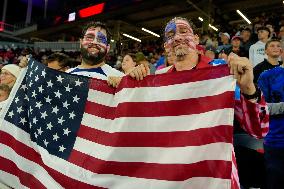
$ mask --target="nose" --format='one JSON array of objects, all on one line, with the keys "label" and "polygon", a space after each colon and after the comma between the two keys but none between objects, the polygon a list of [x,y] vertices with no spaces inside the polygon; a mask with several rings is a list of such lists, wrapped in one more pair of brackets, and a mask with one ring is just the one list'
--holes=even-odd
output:
[{"label": "nose", "polygon": [[175,43],[183,41],[182,40],[181,35],[180,35],[176,33],[174,37],[174,41]]}]

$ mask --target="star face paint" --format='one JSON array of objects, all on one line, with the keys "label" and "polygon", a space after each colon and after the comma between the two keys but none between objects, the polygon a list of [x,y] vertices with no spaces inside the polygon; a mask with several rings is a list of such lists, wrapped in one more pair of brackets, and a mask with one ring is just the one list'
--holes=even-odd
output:
[{"label": "star face paint", "polygon": [[165,48],[171,49],[176,55],[177,56],[182,56],[187,54],[193,51],[196,51],[196,42],[194,34],[192,29],[188,22],[185,20],[180,19],[176,19],[168,23],[165,29]]},{"label": "star face paint", "polygon": [[107,42],[107,38],[105,30],[104,30],[99,27],[95,27],[97,28],[89,28],[86,32],[81,42],[81,49],[82,57],[85,62],[89,64],[94,65],[101,63],[104,59],[106,55],[107,51],[107,46],[108,46]]},{"label": "star face paint", "polygon": [[169,40],[175,35],[176,31],[176,23],[174,21],[170,21],[172,22],[169,22],[165,28],[165,41],[168,41]]}]

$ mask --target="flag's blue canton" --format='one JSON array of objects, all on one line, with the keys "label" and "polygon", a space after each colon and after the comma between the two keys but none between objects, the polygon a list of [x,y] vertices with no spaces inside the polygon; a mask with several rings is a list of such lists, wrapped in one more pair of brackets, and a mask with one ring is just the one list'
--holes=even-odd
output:
[{"label": "flag's blue canton", "polygon": [[65,159],[67,159],[75,143],[77,132],[80,126],[88,93],[88,78],[67,74],[50,69],[44,66],[44,65],[33,60],[30,61],[26,75],[5,117],[6,120],[30,134],[32,140],[49,151],[49,153]]}]

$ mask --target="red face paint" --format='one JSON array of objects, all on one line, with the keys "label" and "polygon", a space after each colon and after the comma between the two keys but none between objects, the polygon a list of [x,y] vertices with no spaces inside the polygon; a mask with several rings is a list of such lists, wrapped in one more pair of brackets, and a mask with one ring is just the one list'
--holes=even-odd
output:
[{"label": "red face paint", "polygon": [[187,21],[181,19],[177,19],[177,20],[171,22],[166,26],[165,33],[165,48],[170,49],[177,55],[188,54],[189,52],[196,51],[196,46],[195,37],[193,33],[193,31],[191,27]]}]

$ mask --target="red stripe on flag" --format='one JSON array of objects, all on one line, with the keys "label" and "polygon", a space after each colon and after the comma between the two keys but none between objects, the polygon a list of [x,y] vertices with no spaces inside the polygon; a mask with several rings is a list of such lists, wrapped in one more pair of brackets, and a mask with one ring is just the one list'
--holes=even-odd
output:
[{"label": "red stripe on flag", "polygon": [[[93,142],[107,146],[120,147],[173,147],[196,146],[202,145],[219,142],[232,143],[232,134],[233,128],[232,126],[224,125],[208,128],[203,128],[190,131],[163,132],[125,132],[109,133],[92,128],[82,125],[81,126],[78,132],[78,137],[86,139]],[[196,140],[192,140],[193,137]]]},{"label": "red stripe on flag", "polygon": [[114,94],[116,89],[117,88],[115,88],[108,86],[107,81],[94,78],[93,78],[89,80],[89,88],[94,90],[110,94]]},{"label": "red stripe on flag", "polygon": [[16,164],[10,160],[7,159],[0,156],[0,170],[11,174],[14,175],[19,178],[21,184],[29,188],[45,189],[46,188],[39,180],[29,173],[27,173],[18,168]]},{"label": "red stripe on flag", "polygon": [[228,67],[228,65],[219,65],[221,66],[216,66],[212,67],[204,68],[193,70],[181,71],[155,75],[150,75],[148,76],[144,79],[140,81],[133,79],[129,76],[124,77],[121,82],[117,90],[118,92],[122,89],[120,86],[123,86],[123,88],[147,87],[153,87],[166,86],[170,85],[186,83],[191,82],[202,81],[224,77],[230,75]]},{"label": "red stripe on flag", "polygon": [[161,164],[138,162],[122,162],[106,161],[95,158],[80,152],[73,149],[69,158],[69,161],[75,164],[93,172],[100,174],[111,174],[132,177],[151,179],[165,180],[172,181],[184,181],[191,178],[198,177],[211,177],[225,179],[231,179],[231,173],[232,165],[231,161],[215,160],[208,160],[190,164]]},{"label": "red stripe on flag", "polygon": [[[165,101],[153,102],[127,102],[118,104],[117,108],[112,107],[108,107],[103,105],[92,102],[87,101],[86,103],[85,112],[93,115],[108,119],[113,119],[115,113],[116,118],[123,117],[149,117],[172,116],[197,114],[215,110],[220,109],[229,108],[233,107],[234,101],[232,97],[235,93],[233,91],[229,91],[218,95],[180,100]],[[179,107],[178,109],[175,107]]]},{"label": "red stripe on flag", "polygon": [[85,105],[85,113],[87,113],[100,117],[107,119],[114,119],[114,113],[116,109],[116,107],[111,107],[103,105],[93,102],[87,101]]},{"label": "red stripe on flag", "polygon": [[[32,161],[45,169],[52,178],[62,186],[66,188],[74,188],[95,189],[103,189],[102,187],[98,187],[90,185],[74,179],[55,170],[51,168],[44,164],[39,154],[33,149],[18,141],[12,136],[6,132],[0,131],[0,143],[4,144],[10,147],[19,155],[31,161]],[[29,175],[19,174],[21,175],[17,175],[20,179],[24,176],[28,176]],[[27,180],[32,179],[32,177],[26,177]],[[0,164],[2,164],[1,160]]]}]

